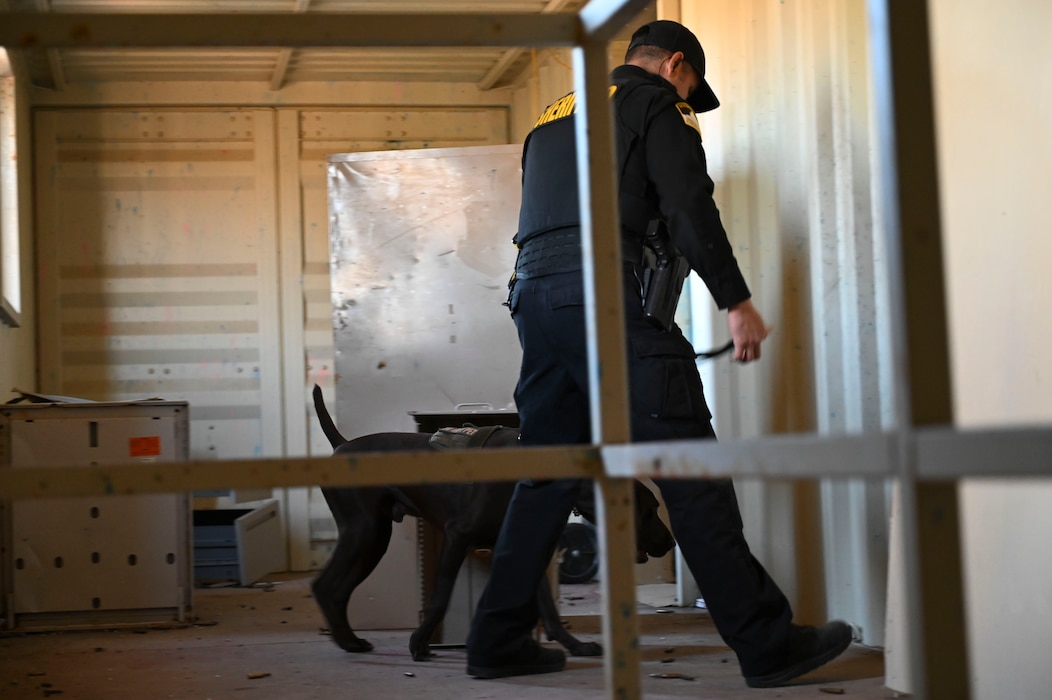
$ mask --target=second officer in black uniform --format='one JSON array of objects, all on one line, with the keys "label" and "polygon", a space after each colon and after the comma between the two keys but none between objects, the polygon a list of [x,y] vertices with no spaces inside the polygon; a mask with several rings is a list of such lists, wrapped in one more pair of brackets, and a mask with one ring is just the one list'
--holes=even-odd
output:
[{"label": "second officer in black uniform", "polygon": [[[643,313],[644,242],[648,228],[658,221],[667,226],[673,245],[703,280],[719,308],[727,310],[736,361],[756,361],[768,329],[754,306],[717,211],[696,115],[720,105],[705,78],[705,56],[696,36],[677,22],[657,20],[634,32],[625,60],[610,76],[616,138],[632,441],[715,438],[691,344],[674,324],[669,329]],[[590,416],[573,115],[576,96],[570,94],[553,103],[540,117],[524,144],[522,205],[516,241],[520,249],[508,301],[524,353],[515,394],[523,445],[591,443]],[[836,657],[851,643],[850,627],[837,620],[817,628],[793,624],[790,603],[747,547],[732,482],[704,480],[656,480],[668,508],[672,530],[722,638],[735,653],[748,686],[779,686]],[[562,651],[541,647],[530,636],[537,621],[536,592],[582,483],[572,480],[519,482],[495,549],[489,581],[476,610],[468,643],[468,674],[484,679],[563,670],[566,661]]]}]

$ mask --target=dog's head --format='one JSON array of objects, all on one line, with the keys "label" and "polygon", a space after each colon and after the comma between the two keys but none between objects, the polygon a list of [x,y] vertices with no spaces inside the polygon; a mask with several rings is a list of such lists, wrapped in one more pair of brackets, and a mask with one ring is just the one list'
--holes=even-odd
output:
[{"label": "dog's head", "polygon": [[650,556],[661,557],[668,553],[675,545],[675,541],[671,533],[659,516],[659,503],[653,492],[640,481],[635,480],[635,516],[637,547],[637,561],[644,564]]},{"label": "dog's head", "polygon": [[[675,541],[671,533],[658,514],[659,503],[651,489],[638,480],[635,480],[635,527],[638,563],[645,563],[650,556],[661,557],[668,553],[675,545]],[[588,520],[594,523],[596,518],[593,490],[591,483],[586,482],[583,486],[577,502],[577,511]]]}]

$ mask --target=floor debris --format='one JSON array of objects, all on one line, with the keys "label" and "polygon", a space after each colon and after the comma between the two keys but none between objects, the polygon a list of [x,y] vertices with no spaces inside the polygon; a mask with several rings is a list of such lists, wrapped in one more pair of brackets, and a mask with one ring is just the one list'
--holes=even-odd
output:
[{"label": "floor debris", "polygon": [[648,675],[653,678],[666,679],[678,679],[690,681],[696,680],[693,676],[690,676],[677,672],[671,673],[652,673]]}]

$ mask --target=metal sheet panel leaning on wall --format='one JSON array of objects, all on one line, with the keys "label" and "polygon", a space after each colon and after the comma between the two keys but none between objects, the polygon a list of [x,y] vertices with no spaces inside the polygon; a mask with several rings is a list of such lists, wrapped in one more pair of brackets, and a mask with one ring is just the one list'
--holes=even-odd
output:
[{"label": "metal sheet panel leaning on wall", "polygon": [[[666,332],[643,317],[641,287],[643,239],[650,220],[666,221],[673,241],[707,285],[719,308],[726,309],[737,361],[757,360],[767,328],[754,307],[716,208],[695,112],[713,109],[720,104],[704,79],[705,56],[695,35],[678,23],[658,20],[635,31],[624,64],[613,71],[611,89],[616,133],[632,437],[634,441],[715,437],[695,362],[695,351],[676,326]],[[540,117],[524,144],[522,205],[517,239],[520,249],[508,302],[524,353],[516,395],[523,444],[570,444],[591,442],[573,114],[573,94],[554,102]],[[723,639],[735,653],[748,686],[779,686],[839,655],[851,643],[850,627],[836,620],[819,628],[794,625],[789,601],[748,549],[733,487],[729,481],[656,480],[668,508],[674,534]],[[529,637],[538,617],[535,592],[570,512],[579,481],[519,482],[495,550],[489,582],[479,603],[468,642],[468,674],[486,678],[558,671],[566,667],[563,652],[541,647]]]}]

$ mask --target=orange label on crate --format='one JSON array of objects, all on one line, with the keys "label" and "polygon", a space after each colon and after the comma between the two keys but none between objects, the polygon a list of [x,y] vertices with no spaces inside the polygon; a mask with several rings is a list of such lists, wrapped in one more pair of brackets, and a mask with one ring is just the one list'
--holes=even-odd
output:
[{"label": "orange label on crate", "polygon": [[129,449],[131,457],[152,457],[161,455],[161,442],[159,436],[147,436],[145,437],[134,437],[129,439]]}]

